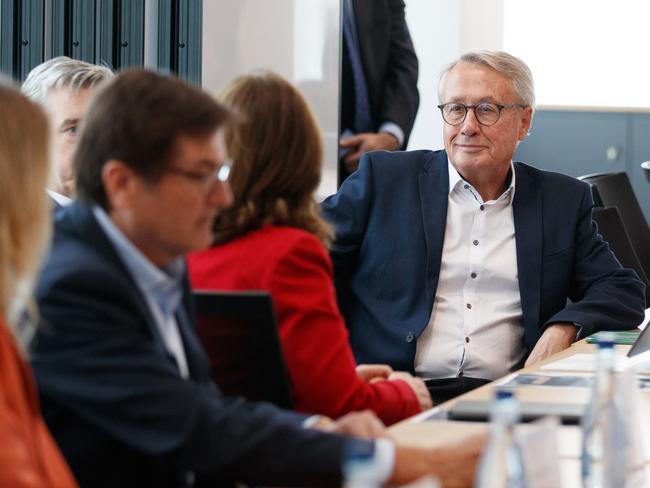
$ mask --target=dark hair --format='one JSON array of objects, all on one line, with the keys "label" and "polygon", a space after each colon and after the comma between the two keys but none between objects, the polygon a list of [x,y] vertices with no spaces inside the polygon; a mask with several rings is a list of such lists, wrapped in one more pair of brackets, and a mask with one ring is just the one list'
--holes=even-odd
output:
[{"label": "dark hair", "polygon": [[235,79],[221,95],[220,100],[239,117],[226,130],[226,146],[233,163],[230,179],[234,200],[233,206],[221,211],[215,222],[215,243],[225,242],[266,225],[290,226],[305,230],[315,235],[327,246],[332,241],[333,229],[320,215],[313,195],[319,183],[323,155],[320,131],[312,113],[299,91],[287,81],[272,72],[261,71]]},{"label": "dark hair", "polygon": [[155,181],[162,175],[174,150],[177,137],[181,135],[201,137],[210,135],[229,119],[229,112],[206,93],[176,78],[141,69],[124,71],[99,91],[93,98],[82,126],[80,138],[74,158],[78,197],[85,201],[109,208],[109,203],[104,189],[101,175],[104,164],[112,159],[121,161],[146,180]]}]

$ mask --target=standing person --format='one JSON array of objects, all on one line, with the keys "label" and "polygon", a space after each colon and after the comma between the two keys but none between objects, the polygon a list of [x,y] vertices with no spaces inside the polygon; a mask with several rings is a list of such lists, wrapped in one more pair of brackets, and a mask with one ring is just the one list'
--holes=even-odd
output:
[{"label": "standing person", "polygon": [[[254,289],[270,291],[279,324],[279,331],[297,410],[337,417],[354,410],[371,409],[388,425],[431,407],[430,397],[422,381],[406,373],[394,374],[388,366],[356,366],[348,341],[348,334],[336,303],[331,264],[326,247],[331,241],[334,230],[320,217],[313,195],[319,183],[322,159],[322,142],[317,124],[303,97],[290,83],[275,74],[264,72],[238,78],[227,87],[221,97],[224,104],[243,117],[243,121],[226,133],[227,152],[235,163],[230,174],[235,204],[220,213],[215,223],[216,242],[213,247],[190,256],[188,260],[192,286],[197,289],[241,290]],[[207,352],[211,355],[211,343],[203,342]]]},{"label": "standing person", "polygon": [[442,73],[439,89],[445,151],[376,152],[365,155],[358,171],[321,205],[327,217],[337,231],[331,251],[337,278],[344,278],[336,285],[351,291],[345,312],[351,331],[351,343],[359,362],[385,362],[395,368],[413,371],[426,380],[435,403],[439,402],[504,375],[526,363],[531,365],[569,346],[574,341],[600,330],[633,328],[644,319],[644,286],[631,270],[623,269],[597,231],[591,216],[593,201],[589,185],[572,177],[544,171],[512,159],[518,143],[526,138],[532,121],[535,98],[531,71],[522,60],[503,52],[482,51],[463,55]]},{"label": "standing person", "polygon": [[342,0],[343,43],[342,56],[341,117],[341,180],[356,170],[361,156],[367,151],[405,149],[414,124],[419,105],[418,80],[418,63],[405,18],[405,5],[403,0]]},{"label": "standing person", "polygon": [[[47,327],[39,328],[31,360],[43,401],[44,417],[82,486],[98,487],[154,487],[219,486],[235,481],[285,486],[340,485],[342,453],[351,450],[373,455],[382,479],[398,483],[432,472],[458,485],[469,484],[481,442],[435,449],[405,448],[386,439],[365,440],[385,435],[381,422],[369,412],[352,414],[325,427],[323,419],[314,425],[340,434],[326,434],[304,425],[308,417],[267,405],[223,396],[210,379],[209,362],[194,332],[191,299],[183,255],[210,245],[214,219],[232,200],[226,176],[222,129],[230,114],[205,93],[177,79],[143,70],[123,71],[93,98],[74,158],[79,199],[57,214],[53,245],[37,286],[37,299]],[[339,433],[358,434],[366,439]]]},{"label": "standing person", "polygon": [[63,56],[59,56],[44,62],[31,70],[22,86],[23,93],[46,109],[53,129],[53,153],[54,179],[48,183],[48,192],[56,208],[70,204],[76,193],[73,159],[77,141],[77,132],[85,116],[91,96],[100,85],[113,77],[113,73],[107,67],[93,64]]},{"label": "standing person", "polygon": [[76,483],[64,459],[46,427],[40,412],[35,383],[30,369],[24,357],[24,351],[15,343],[17,338],[31,335],[31,324],[26,324],[26,318],[33,319],[34,313],[26,314],[31,297],[32,286],[50,235],[50,213],[46,195],[43,191],[48,175],[48,151],[49,127],[45,113],[16,89],[0,81],[0,104],[2,116],[0,120],[0,440],[0,486],[22,488],[53,488],[76,487]]}]

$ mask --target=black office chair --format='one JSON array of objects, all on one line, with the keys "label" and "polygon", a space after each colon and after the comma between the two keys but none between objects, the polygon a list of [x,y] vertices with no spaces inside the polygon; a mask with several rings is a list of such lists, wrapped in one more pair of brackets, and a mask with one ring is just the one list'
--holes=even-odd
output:
[{"label": "black office chair", "polygon": [[265,292],[229,292],[197,291],[193,293],[197,309],[197,329],[199,337],[210,359],[212,378],[225,394],[231,396],[241,396],[251,401],[267,401],[287,409],[292,409],[294,405],[290,383],[278,334],[274,309],[270,295]]},{"label": "black office chair", "polygon": [[587,175],[579,178],[591,184],[594,192],[594,199],[601,202],[596,201],[596,205],[607,207],[617,207],[621,218],[635,252],[646,276],[650,276],[650,229],[633,190],[626,172]]},{"label": "black office chair", "polygon": [[597,225],[599,232],[605,241],[607,241],[611,249],[618,259],[623,267],[633,269],[646,286],[646,303],[650,303],[650,283],[646,274],[631,243],[628,233],[626,230],[617,207],[603,207],[594,209],[593,218]]}]

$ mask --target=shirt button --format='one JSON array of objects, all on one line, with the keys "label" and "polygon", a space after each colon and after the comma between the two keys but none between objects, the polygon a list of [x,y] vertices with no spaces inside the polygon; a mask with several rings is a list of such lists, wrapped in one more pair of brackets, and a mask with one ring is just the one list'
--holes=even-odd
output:
[{"label": "shirt button", "polygon": [[466,306],[469,310],[470,309],[472,308],[472,305],[469,303],[467,303]]},{"label": "shirt button", "polygon": [[469,185],[465,184],[464,187],[464,189],[469,189]]},{"label": "shirt button", "polygon": [[414,334],[412,332],[408,332],[408,334],[406,336],[406,342],[409,343],[413,342],[414,338]]},{"label": "shirt button", "polygon": [[477,276],[478,275],[474,272],[472,272],[470,276],[471,276],[471,278],[475,279]]},{"label": "shirt button", "polygon": [[476,247],[479,243],[479,241],[477,240],[473,240],[473,243]]},{"label": "shirt button", "polygon": [[469,337],[465,337],[466,344],[467,343],[471,342],[470,341],[470,338]]},{"label": "shirt button", "polygon": [[459,378],[460,377],[464,376],[464,374],[462,371],[458,373]]},{"label": "shirt button", "polygon": [[480,205],[480,210],[483,211],[484,211],[484,205]]}]

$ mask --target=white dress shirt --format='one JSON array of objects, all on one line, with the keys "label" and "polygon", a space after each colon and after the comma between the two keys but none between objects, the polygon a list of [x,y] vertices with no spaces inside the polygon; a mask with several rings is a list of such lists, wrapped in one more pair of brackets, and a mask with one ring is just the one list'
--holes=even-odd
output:
[{"label": "white dress shirt", "polygon": [[523,341],[524,332],[519,289],[513,213],[512,206],[515,190],[515,172],[511,162],[510,185],[498,199],[484,202],[476,189],[462,178],[449,161],[449,190],[447,218],[438,286],[429,323],[417,342],[415,370],[423,378],[442,378],[466,376],[493,380],[510,372],[522,359],[527,351]]}]

